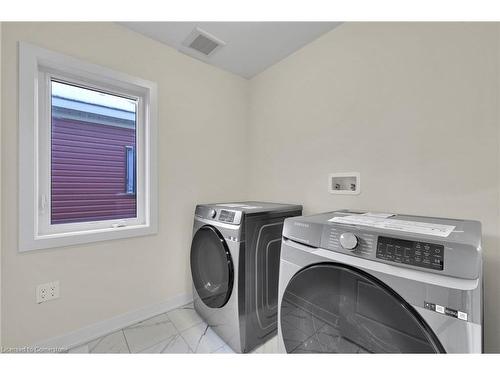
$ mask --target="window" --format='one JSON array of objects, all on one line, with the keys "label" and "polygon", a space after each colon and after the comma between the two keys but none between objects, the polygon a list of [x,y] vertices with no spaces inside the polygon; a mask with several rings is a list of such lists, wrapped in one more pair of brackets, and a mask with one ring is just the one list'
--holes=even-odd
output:
[{"label": "window", "polygon": [[134,146],[127,146],[126,149],[126,194],[135,194],[136,190],[135,189],[135,150]]},{"label": "window", "polygon": [[156,87],[154,83],[113,71],[27,44],[21,43],[20,48],[19,118],[20,122],[20,230],[19,246],[22,251],[156,233],[157,228],[156,190]]}]

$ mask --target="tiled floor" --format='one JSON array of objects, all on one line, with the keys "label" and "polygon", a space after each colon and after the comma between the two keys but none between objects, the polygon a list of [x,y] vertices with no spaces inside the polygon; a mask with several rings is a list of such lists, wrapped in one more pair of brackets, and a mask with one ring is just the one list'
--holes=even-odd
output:
[{"label": "tiled floor", "polygon": [[[141,322],[69,350],[69,353],[234,353],[230,347],[198,316],[191,303],[182,307]],[[277,341],[276,337],[254,350],[254,353],[277,353]]]}]

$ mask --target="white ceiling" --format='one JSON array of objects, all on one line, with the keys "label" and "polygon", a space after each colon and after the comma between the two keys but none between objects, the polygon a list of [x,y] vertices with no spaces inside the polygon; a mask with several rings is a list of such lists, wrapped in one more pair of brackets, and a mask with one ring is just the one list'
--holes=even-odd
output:
[{"label": "white ceiling", "polygon": [[[208,63],[246,78],[251,78],[340,24],[339,22],[121,22],[122,25]],[[227,44],[208,57],[198,56],[191,53],[182,44],[196,26],[218,38]]]}]

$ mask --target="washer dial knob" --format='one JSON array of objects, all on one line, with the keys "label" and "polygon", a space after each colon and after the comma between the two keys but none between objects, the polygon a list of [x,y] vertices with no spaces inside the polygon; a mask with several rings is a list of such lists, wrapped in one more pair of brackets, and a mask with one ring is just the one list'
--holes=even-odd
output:
[{"label": "washer dial knob", "polygon": [[343,248],[347,250],[353,250],[357,247],[358,243],[358,238],[353,234],[349,232],[347,232],[341,234],[339,239],[342,247]]},{"label": "washer dial knob", "polygon": [[209,217],[211,218],[215,218],[217,214],[217,211],[215,209],[211,209],[209,212]]}]

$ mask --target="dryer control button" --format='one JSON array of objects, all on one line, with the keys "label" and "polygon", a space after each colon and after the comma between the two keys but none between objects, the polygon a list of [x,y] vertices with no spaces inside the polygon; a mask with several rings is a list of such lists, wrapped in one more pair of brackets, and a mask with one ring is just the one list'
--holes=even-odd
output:
[{"label": "dryer control button", "polygon": [[347,232],[341,234],[339,239],[342,247],[343,248],[347,250],[353,250],[357,247],[358,243],[358,239],[354,234]]},{"label": "dryer control button", "polygon": [[209,217],[211,218],[215,218],[217,214],[217,211],[215,209],[211,209],[209,212]]}]

